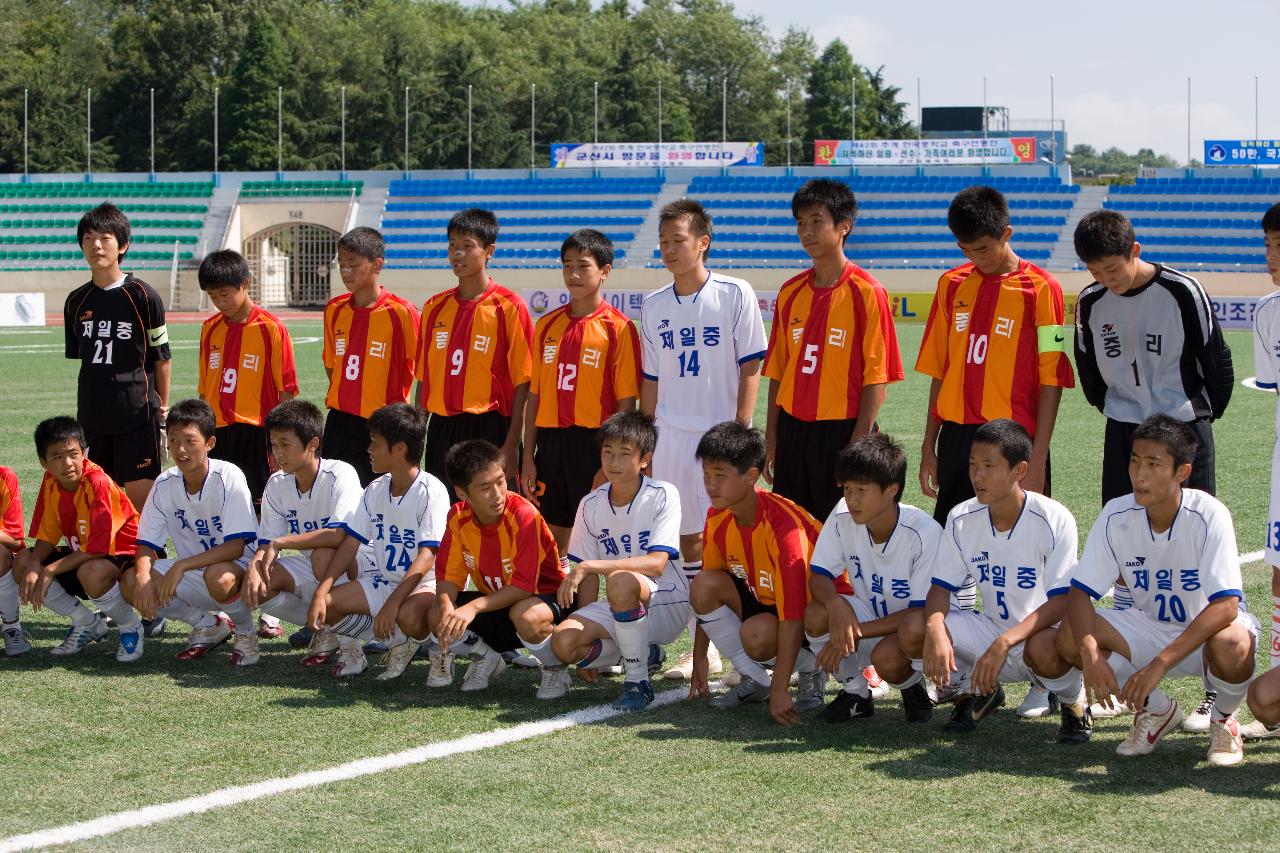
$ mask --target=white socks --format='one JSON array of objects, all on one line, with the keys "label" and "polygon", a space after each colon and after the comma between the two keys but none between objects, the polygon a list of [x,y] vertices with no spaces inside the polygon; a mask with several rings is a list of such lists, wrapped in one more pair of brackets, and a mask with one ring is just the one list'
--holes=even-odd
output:
[{"label": "white socks", "polygon": [[142,628],[141,621],[138,615],[122,596],[118,582],[100,597],[93,598],[94,602],[101,611],[114,620],[121,634],[136,632],[140,632]]},{"label": "white socks", "polygon": [[94,614],[78,600],[64,589],[55,579],[49,586],[45,598],[45,605],[58,614],[70,618],[73,625],[84,627],[92,624],[96,618]]},{"label": "white socks", "polygon": [[627,611],[612,611],[618,647],[621,655],[625,682],[637,683],[648,681],[648,659],[647,610],[643,604],[639,604],[635,609]]},{"label": "white socks", "polygon": [[1048,678],[1040,675],[1040,680],[1047,689],[1055,693],[1064,705],[1073,705],[1084,700],[1084,688],[1081,670],[1072,668],[1065,675],[1055,678]]},{"label": "white socks", "polygon": [[0,576],[0,619],[6,624],[13,624],[19,622],[19,614],[20,602],[18,586],[11,570]]},{"label": "white socks", "polygon": [[541,642],[534,644],[520,637],[522,644],[539,662],[542,667],[558,668],[565,666],[555,655],[551,647],[551,634]]},{"label": "white socks", "polygon": [[263,602],[260,606],[260,611],[294,625],[306,625],[310,600],[305,601],[295,594],[282,591],[269,600]]},{"label": "white socks", "polygon": [[712,642],[729,658],[740,673],[758,684],[766,686],[771,684],[770,676],[763,666],[748,655],[743,647],[741,639],[741,618],[730,608],[724,605],[705,615],[698,615],[697,621]]},{"label": "white socks", "polygon": [[1215,721],[1222,721],[1234,714],[1245,699],[1251,679],[1247,679],[1242,683],[1234,684],[1217,677],[1211,670],[1206,672],[1206,680],[1209,686],[1217,692],[1211,719]]}]

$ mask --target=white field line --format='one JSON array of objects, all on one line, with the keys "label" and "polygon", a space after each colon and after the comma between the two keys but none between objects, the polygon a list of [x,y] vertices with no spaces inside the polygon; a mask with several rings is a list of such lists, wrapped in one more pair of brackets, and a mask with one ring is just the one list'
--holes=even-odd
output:
[{"label": "white field line", "polygon": [[1239,561],[1242,566],[1254,562],[1264,560],[1265,552],[1261,550],[1240,554]]}]

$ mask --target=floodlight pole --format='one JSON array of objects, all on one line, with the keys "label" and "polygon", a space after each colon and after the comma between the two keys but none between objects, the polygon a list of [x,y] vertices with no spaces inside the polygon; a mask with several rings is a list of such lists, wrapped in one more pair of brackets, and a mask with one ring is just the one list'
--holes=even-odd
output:
[{"label": "floodlight pole", "polygon": [[722,78],[722,151],[727,139],[727,75]]},{"label": "floodlight pole", "polygon": [[213,113],[213,169],[214,175],[217,175],[219,170],[219,98],[220,88],[215,85],[214,90]]},{"label": "floodlight pole", "polygon": [[1191,101],[1191,76],[1188,75],[1186,79],[1187,85],[1187,140],[1186,145],[1187,155],[1186,164],[1189,169],[1191,161],[1192,110]]},{"label": "floodlight pole", "polygon": [[92,90],[91,87],[86,89],[86,174],[92,174],[91,161],[92,139],[91,114],[91,94]]},{"label": "floodlight pole", "polygon": [[789,170],[792,166],[791,157],[791,84],[789,80],[786,95],[786,164]]},{"label": "floodlight pole", "polygon": [[340,140],[340,171],[345,178],[346,170],[345,152],[346,142],[345,131],[346,109],[346,86],[340,88],[341,103]]},{"label": "floodlight pole", "polygon": [[1053,166],[1056,168],[1059,158],[1059,153],[1056,146],[1056,128],[1055,75],[1050,74],[1050,126],[1051,138],[1053,142],[1052,155]]},{"label": "floodlight pole", "polygon": [[472,169],[473,143],[473,117],[472,106],[473,88],[472,84],[468,84],[467,91],[467,107],[468,111],[467,126],[467,167],[469,173]]},{"label": "floodlight pole", "polygon": [[850,140],[853,141],[857,139],[856,130],[856,68],[851,79],[851,99],[850,103],[851,111],[851,127]]},{"label": "floodlight pole", "polygon": [[29,89],[24,89],[23,126],[23,148],[24,176],[28,174],[29,164]]},{"label": "floodlight pole", "polygon": [[282,122],[282,86],[278,86],[277,111],[277,128],[278,132],[277,147],[278,158],[277,159],[277,174],[283,173],[282,162],[283,137]]},{"label": "floodlight pole", "polygon": [[1255,74],[1254,78],[1255,88],[1255,128],[1254,139],[1256,140],[1260,139],[1259,110],[1259,75]]},{"label": "floodlight pole", "polygon": [[657,135],[660,150],[663,139],[663,111],[662,88],[662,83],[659,79],[657,86],[657,100],[658,112]]},{"label": "floodlight pole", "polygon": [[409,172],[409,107],[410,87],[406,86],[404,90],[404,129],[403,133],[404,139],[403,145],[404,151],[404,172],[407,179]]},{"label": "floodlight pole", "polygon": [[536,169],[536,84],[531,84],[531,117],[530,140],[530,170]]},{"label": "floodlight pole", "polygon": [[149,95],[150,99],[150,172],[154,177],[155,171],[155,114],[154,87],[151,87]]},{"label": "floodlight pole", "polygon": [[917,76],[917,111],[918,115],[917,126],[917,142],[920,143],[922,139],[922,119],[921,86],[921,78]]},{"label": "floodlight pole", "polygon": [[599,117],[599,105],[598,101],[599,89],[599,83],[595,81],[593,95],[593,138],[594,144],[598,149],[599,141],[598,125]]}]

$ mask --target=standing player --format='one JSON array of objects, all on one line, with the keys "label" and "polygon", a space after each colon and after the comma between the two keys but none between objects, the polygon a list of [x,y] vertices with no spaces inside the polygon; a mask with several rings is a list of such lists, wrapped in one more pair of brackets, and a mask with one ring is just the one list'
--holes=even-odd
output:
[{"label": "standing player", "polygon": [[382,287],[377,280],[384,263],[385,246],[380,232],[364,226],[351,229],[338,241],[338,263],[342,279],[349,292],[330,299],[325,309],[323,358],[329,385],[325,403],[329,410],[321,446],[321,456],[344,460],[356,470],[364,487],[374,478],[367,451],[370,441],[368,418],[372,412],[387,404],[408,401],[412,383],[418,331],[418,312],[412,304]]},{"label": "standing player", "polygon": [[841,497],[841,488],[833,476],[834,458],[849,442],[872,431],[889,383],[904,379],[892,314],[884,287],[845,257],[844,246],[858,212],[855,196],[844,182],[818,178],[802,185],[791,202],[801,244],[814,263],[810,269],[782,284],[763,371],[770,380],[768,397],[766,482],[817,518],[825,517]]},{"label": "standing player", "polygon": [[[634,410],[639,388],[639,339],[633,322],[603,299],[600,291],[613,266],[613,246],[605,235],[592,229],[581,229],[565,240],[561,248],[563,275],[571,302],[540,318],[534,332],[531,389],[527,404],[521,482],[525,496],[535,502],[555,537],[559,553],[565,555],[579,502],[591,491],[600,468],[598,457],[584,449],[597,447],[596,433],[603,421],[616,412]],[[598,590],[586,588],[587,601],[595,601]]]},{"label": "standing player", "polygon": [[170,385],[170,354],[164,306],[158,293],[149,284],[120,269],[130,245],[130,222],[121,210],[108,202],[86,212],[77,225],[77,239],[90,268],[91,281],[69,293],[64,306],[65,356],[80,361],[77,418],[85,429],[86,449],[112,480],[122,485],[134,506],[142,506],[161,467],[160,433],[166,418]]},{"label": "standing player", "polygon": [[523,429],[531,373],[530,344],[533,328],[527,306],[518,295],[494,282],[486,267],[496,248],[499,224],[492,212],[472,207],[453,215],[447,229],[450,259],[457,286],[432,296],[423,306],[415,367],[421,404],[430,414],[423,467],[444,483],[450,496],[454,494],[444,459],[451,446],[467,439],[484,439],[501,448],[506,472],[513,484],[519,475],[519,445]]},{"label": "standing player", "polygon": [[2,624],[5,652],[8,657],[22,656],[30,652],[31,647],[20,622],[20,600],[17,582],[12,570],[16,556],[25,548],[24,519],[19,486],[16,474],[8,467],[0,466],[0,620]]},{"label": "standing player", "polygon": [[[640,410],[657,418],[658,440],[653,462],[654,477],[676,486],[681,498],[681,549],[686,577],[693,578],[702,567],[703,527],[711,503],[694,456],[703,434],[715,424],[728,420],[750,425],[755,406],[761,364],[767,346],[758,300],[748,281],[710,272],[704,264],[712,241],[712,219],[699,203],[687,199],[669,203],[659,214],[659,245],[663,262],[675,281],[645,298],[642,309],[643,369]],[[685,680],[691,676],[692,655],[688,652],[665,677]],[[713,673],[721,667],[713,645],[709,653]]]}]

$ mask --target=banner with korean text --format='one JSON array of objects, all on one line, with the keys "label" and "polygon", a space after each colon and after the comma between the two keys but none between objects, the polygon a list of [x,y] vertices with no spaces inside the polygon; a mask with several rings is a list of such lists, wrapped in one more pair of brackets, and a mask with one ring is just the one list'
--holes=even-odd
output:
[{"label": "banner with korean text", "polygon": [[1035,136],[1005,138],[969,138],[902,140],[815,140],[814,165],[849,166],[884,165],[888,166],[955,165],[1034,164],[1038,158]]},{"label": "banner with korean text", "polygon": [[675,167],[730,166],[762,166],[764,162],[764,142],[667,142],[662,143],[553,143],[551,147],[551,165],[555,168]]}]

